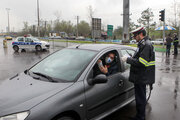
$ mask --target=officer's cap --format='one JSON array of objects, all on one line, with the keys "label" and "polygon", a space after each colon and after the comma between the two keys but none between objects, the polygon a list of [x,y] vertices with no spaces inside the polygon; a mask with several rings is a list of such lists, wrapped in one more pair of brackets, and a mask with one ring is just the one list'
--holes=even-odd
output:
[{"label": "officer's cap", "polygon": [[135,35],[139,34],[144,30],[146,29],[143,27],[138,27],[138,28],[130,32],[131,33]]}]

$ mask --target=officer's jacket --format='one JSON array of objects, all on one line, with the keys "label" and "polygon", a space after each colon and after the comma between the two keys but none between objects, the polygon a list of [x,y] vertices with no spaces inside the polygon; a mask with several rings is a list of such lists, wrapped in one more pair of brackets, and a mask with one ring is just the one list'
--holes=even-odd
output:
[{"label": "officer's jacket", "polygon": [[127,58],[127,63],[131,64],[130,73],[129,81],[130,81],[136,84],[153,84],[155,81],[155,55],[154,48],[151,43],[147,38],[145,38],[138,43],[138,47],[133,57],[131,57]]},{"label": "officer's jacket", "polygon": [[178,45],[179,41],[177,37],[175,37],[173,43],[173,45]]}]

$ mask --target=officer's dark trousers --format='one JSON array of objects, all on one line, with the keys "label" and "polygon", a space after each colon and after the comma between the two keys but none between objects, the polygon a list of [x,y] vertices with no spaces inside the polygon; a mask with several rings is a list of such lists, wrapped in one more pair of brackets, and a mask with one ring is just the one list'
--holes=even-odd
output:
[{"label": "officer's dark trousers", "polygon": [[178,48],[177,50],[178,44],[174,44],[174,55],[177,55],[178,53]]},{"label": "officer's dark trousers", "polygon": [[144,84],[134,84],[135,88],[135,94],[136,108],[137,113],[136,114],[136,118],[139,120],[145,120],[145,114],[146,100],[146,85]]},{"label": "officer's dark trousers", "polygon": [[171,45],[166,45],[166,55],[170,55],[170,53]]}]

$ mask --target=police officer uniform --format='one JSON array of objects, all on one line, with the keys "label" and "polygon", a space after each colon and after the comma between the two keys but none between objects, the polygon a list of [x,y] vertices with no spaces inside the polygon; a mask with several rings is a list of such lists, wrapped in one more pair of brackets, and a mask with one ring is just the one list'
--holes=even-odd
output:
[{"label": "police officer uniform", "polygon": [[175,34],[173,43],[174,47],[174,55],[177,55],[178,53],[178,45],[179,41],[177,35],[176,36]]},{"label": "police officer uniform", "polygon": [[[133,119],[136,120],[145,120],[145,115],[146,97],[146,85],[149,84],[151,85],[155,83],[155,55],[154,48],[151,43],[149,39],[147,37],[143,37],[145,38],[143,39],[138,42],[138,46],[136,51],[133,57],[128,57],[127,59],[127,63],[131,64],[129,81],[134,83],[135,89],[135,93],[136,109],[137,113],[135,118]],[[140,27],[130,33],[133,33],[135,35],[142,33],[142,31],[144,31],[146,30],[142,27]]]}]

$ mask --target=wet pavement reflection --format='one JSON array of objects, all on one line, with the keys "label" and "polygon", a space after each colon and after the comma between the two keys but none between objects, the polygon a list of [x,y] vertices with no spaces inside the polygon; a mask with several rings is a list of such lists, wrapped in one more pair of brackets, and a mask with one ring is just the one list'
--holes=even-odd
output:
[{"label": "wet pavement reflection", "polygon": [[[168,58],[164,53],[156,52],[156,82],[154,86],[150,100],[146,107],[146,120],[179,120],[180,118],[180,64],[180,54],[176,56],[172,55],[171,54]],[[27,69],[40,60],[57,50],[66,47],[67,45],[66,43],[56,43],[56,45],[53,50],[52,47],[49,51],[39,52],[31,51],[21,52],[15,53],[12,48],[11,44],[9,44],[13,41],[8,41],[8,48],[3,48],[2,43],[2,38],[0,38],[0,85],[3,80],[23,71]],[[132,102],[132,103],[124,107],[118,111],[107,117],[102,120],[128,120],[128,117],[133,117],[136,113],[135,106],[135,102]],[[68,42],[68,46],[72,45],[74,44]]]}]

